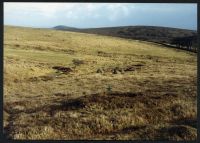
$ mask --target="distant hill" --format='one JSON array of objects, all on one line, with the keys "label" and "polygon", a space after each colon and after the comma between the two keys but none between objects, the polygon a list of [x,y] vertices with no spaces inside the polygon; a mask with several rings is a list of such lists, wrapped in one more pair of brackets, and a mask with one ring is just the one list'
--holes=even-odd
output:
[{"label": "distant hill", "polygon": [[60,30],[76,30],[77,28],[66,26],[62,25],[58,25],[58,26],[53,27],[53,29]]},{"label": "distant hill", "polygon": [[59,27],[59,30],[65,30],[77,32],[81,32],[86,33],[103,35],[108,36],[118,37],[131,39],[147,41],[159,43],[164,44],[171,44],[174,39],[182,37],[188,37],[192,36],[196,38],[193,39],[193,46],[197,47],[197,31],[184,29],[172,28],[167,27],[147,26],[129,26],[113,27],[93,28],[82,29],[74,28],[66,28],[66,26],[62,27]]}]

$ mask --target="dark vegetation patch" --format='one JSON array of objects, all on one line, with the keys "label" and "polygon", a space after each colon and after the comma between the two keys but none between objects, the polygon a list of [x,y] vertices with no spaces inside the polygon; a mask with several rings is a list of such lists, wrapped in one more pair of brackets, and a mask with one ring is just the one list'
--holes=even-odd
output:
[{"label": "dark vegetation patch", "polygon": [[138,96],[142,97],[143,95],[143,93],[139,92],[138,93],[128,92],[123,93],[117,92],[113,92],[108,94],[109,96],[113,96],[126,97],[134,97]]},{"label": "dark vegetation patch", "polygon": [[71,68],[62,66],[55,66],[51,68],[58,70],[56,71],[60,71],[67,74],[73,71]]},{"label": "dark vegetation patch", "polygon": [[[59,110],[76,110],[85,108],[89,108],[94,105],[98,105],[108,110],[109,109],[128,108],[133,108],[135,103],[137,102],[141,102],[141,101],[146,103],[148,102],[150,105],[150,101],[147,101],[147,100],[143,94],[139,92],[135,93],[129,92],[124,93],[120,92],[114,92],[110,93],[103,93],[88,95],[84,96],[74,99],[64,99],[58,102],[54,101],[56,103],[55,104],[48,106],[49,105],[37,107],[31,107],[28,105],[36,104],[35,101],[31,102],[32,101],[18,101],[10,103],[6,103],[4,104],[4,108],[8,113],[13,114],[19,113],[22,112],[29,113],[36,112],[40,111],[55,112]],[[66,97],[66,94],[60,93],[56,93],[55,96],[64,97]],[[22,109],[14,108],[18,106],[25,107]]]},{"label": "dark vegetation patch", "polygon": [[[197,137],[197,130],[194,128],[188,126],[178,125],[172,126],[174,125],[166,125],[166,127],[158,126],[158,127],[151,125],[138,125],[134,126],[132,125],[116,131],[108,132],[110,133],[106,133],[103,135],[109,137],[112,139],[121,139],[117,137],[119,137],[127,134],[133,138],[129,140],[131,140],[152,141],[188,141],[195,140]],[[120,136],[115,136],[117,134]],[[111,137],[112,136],[114,137]]]},{"label": "dark vegetation patch", "polygon": [[79,98],[63,101],[60,102],[59,105],[54,106],[50,107],[50,110],[55,112],[58,110],[76,110],[85,108],[89,108],[94,105],[97,105],[106,110],[126,108],[134,108],[136,104],[141,103],[148,107],[155,107],[163,101],[161,100],[167,100],[167,98],[160,98],[160,102],[155,99],[153,99],[149,98],[150,94],[149,96],[150,93],[146,94],[139,92],[111,92],[109,93],[95,94],[83,96]]},{"label": "dark vegetation patch", "polygon": [[185,125],[190,126],[194,128],[197,128],[197,120],[195,118],[191,118],[187,117],[188,118],[179,118],[171,122],[174,124],[179,125]]},{"label": "dark vegetation patch", "polygon": [[56,93],[53,95],[58,96],[64,97],[67,96],[66,94],[62,93]]},{"label": "dark vegetation patch", "polygon": [[159,137],[165,140],[195,140],[193,139],[197,138],[197,131],[196,129],[189,126],[183,125],[175,125],[173,126],[165,127],[161,129],[160,130],[160,136],[162,137]]},{"label": "dark vegetation patch", "polygon": [[145,125],[141,126],[131,126],[123,128],[120,132],[120,133],[123,132],[121,133],[125,132],[124,133],[136,131],[143,129],[147,128],[146,127]]}]

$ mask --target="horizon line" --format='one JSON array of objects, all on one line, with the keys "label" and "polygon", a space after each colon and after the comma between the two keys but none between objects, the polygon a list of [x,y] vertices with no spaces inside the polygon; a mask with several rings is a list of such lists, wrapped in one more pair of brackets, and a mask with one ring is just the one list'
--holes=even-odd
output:
[{"label": "horizon line", "polygon": [[75,27],[64,25],[58,25],[51,27],[41,27],[27,26],[17,25],[3,24],[3,26],[7,26],[20,27],[28,28],[39,29],[52,29],[58,26],[64,26],[72,28],[80,29],[84,30],[82,29],[91,29],[106,28],[110,28],[125,27],[155,27],[168,28],[177,29],[186,30],[197,31],[197,29],[188,29],[184,28],[172,27],[163,26],[147,25],[128,25],[124,26],[126,25],[118,26],[107,26],[97,27],[83,28]]}]

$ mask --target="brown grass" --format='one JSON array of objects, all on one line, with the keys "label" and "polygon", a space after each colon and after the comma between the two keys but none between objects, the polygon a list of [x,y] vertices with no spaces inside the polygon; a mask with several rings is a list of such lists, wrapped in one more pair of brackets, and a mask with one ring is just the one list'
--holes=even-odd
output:
[{"label": "brown grass", "polygon": [[197,54],[184,51],[171,49],[150,43],[88,34],[36,29],[5,26],[4,41],[4,120],[4,132],[8,138],[17,139],[93,139],[97,140],[101,139],[128,140],[196,140],[197,136],[197,102],[196,98],[197,82]]}]

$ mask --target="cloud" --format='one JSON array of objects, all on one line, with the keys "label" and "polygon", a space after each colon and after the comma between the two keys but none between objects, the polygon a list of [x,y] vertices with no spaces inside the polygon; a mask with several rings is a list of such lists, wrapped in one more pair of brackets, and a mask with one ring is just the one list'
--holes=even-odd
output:
[{"label": "cloud", "polygon": [[[125,4],[111,4],[91,3],[44,3],[12,3],[8,2],[10,3],[4,3],[4,13],[7,15],[12,15],[16,13],[16,12],[21,14],[23,15],[21,16],[30,14],[35,15],[40,15],[49,18],[53,18],[57,16],[57,14],[59,14],[63,13],[67,17],[71,16],[72,19],[72,12],[75,17],[76,15],[81,16],[81,12],[82,12],[86,15],[84,16],[90,15],[92,19],[93,18],[97,18],[101,15],[99,14],[95,14],[105,10],[107,11],[109,15],[109,19],[115,19],[119,16],[122,15],[126,16],[129,14],[128,9]],[[94,12],[94,17],[93,15]]]},{"label": "cloud", "polygon": [[[107,7],[108,15],[109,13],[108,19],[112,21],[116,21],[120,19],[124,20],[123,19],[128,17],[129,15],[130,17],[131,11],[135,10],[134,9],[134,7],[127,4],[118,4],[114,5],[108,5]],[[133,14],[135,13],[131,13]]]},{"label": "cloud", "polygon": [[14,14],[16,12],[24,13],[35,14],[39,14],[43,16],[49,17],[53,17],[59,11],[63,11],[73,9],[74,5],[75,4],[68,4],[56,3],[25,3],[17,2],[19,3],[14,3],[8,2],[10,3],[4,3],[4,10],[5,14]]},{"label": "cloud", "polygon": [[[190,23],[196,23],[195,19],[197,15],[197,5],[193,4],[154,4],[118,3],[41,3],[25,2],[27,3],[19,2],[16,3],[12,2],[4,2],[4,23],[12,25],[22,25],[36,27],[49,27],[62,24],[64,25],[82,27],[114,26],[121,25],[145,25],[152,24],[157,25],[167,23],[170,25],[177,25],[174,20],[179,19],[178,23],[179,22],[184,22],[184,25],[193,25]],[[180,17],[189,20],[181,20]]]}]

